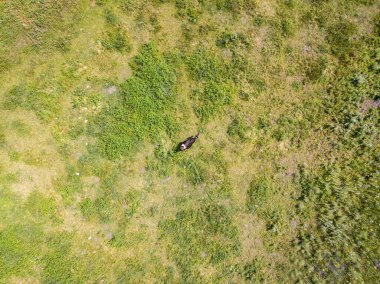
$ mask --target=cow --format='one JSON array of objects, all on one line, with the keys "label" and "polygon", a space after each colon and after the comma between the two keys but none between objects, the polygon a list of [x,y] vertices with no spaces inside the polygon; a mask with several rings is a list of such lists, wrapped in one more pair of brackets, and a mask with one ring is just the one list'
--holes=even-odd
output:
[{"label": "cow", "polygon": [[191,148],[191,147],[196,140],[197,138],[198,140],[199,134],[194,135],[196,136],[192,136],[188,138],[180,144],[180,148],[179,146],[180,151],[183,151],[188,149]]}]

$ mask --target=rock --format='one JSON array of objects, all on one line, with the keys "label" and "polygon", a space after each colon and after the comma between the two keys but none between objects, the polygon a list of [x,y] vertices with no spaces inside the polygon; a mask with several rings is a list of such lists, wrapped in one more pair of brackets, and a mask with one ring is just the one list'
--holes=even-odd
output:
[{"label": "rock", "polygon": [[294,230],[297,228],[298,224],[297,220],[295,220],[293,219],[290,223],[291,228]]},{"label": "rock", "polygon": [[104,89],[105,94],[110,95],[114,94],[117,90],[117,87],[113,85],[114,86],[110,86]]},{"label": "rock", "polygon": [[108,240],[112,240],[114,237],[113,233],[112,232],[108,232],[106,235],[106,237]]},{"label": "rock", "polygon": [[206,258],[208,254],[206,252],[202,252],[201,255],[202,258]]}]

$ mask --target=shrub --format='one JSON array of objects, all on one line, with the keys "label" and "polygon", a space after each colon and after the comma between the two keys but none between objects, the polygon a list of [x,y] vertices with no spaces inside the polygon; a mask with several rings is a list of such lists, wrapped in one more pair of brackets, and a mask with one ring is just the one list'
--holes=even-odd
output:
[{"label": "shrub", "polygon": [[44,242],[44,233],[42,228],[33,224],[24,223],[26,224],[15,224],[7,226],[0,231],[0,279],[8,283],[9,278],[17,276],[26,277],[33,274],[33,268],[36,263],[36,257],[40,254],[39,247]]},{"label": "shrub", "polygon": [[264,277],[262,270],[263,269],[262,264],[258,259],[253,259],[253,260],[244,264],[243,268],[241,272],[242,276],[244,277],[244,279],[250,283],[259,283],[263,282],[265,278]]},{"label": "shrub", "polygon": [[254,25],[259,27],[265,25],[267,23],[267,19],[263,16],[261,15],[257,15],[254,19],[253,24],[254,22]]},{"label": "shrub", "polygon": [[88,198],[85,198],[80,204],[80,209],[82,214],[85,218],[90,219],[94,218],[96,216],[97,210],[95,206],[94,201]]},{"label": "shrub", "polygon": [[29,135],[31,131],[31,127],[27,124],[20,120],[14,120],[13,122],[12,120],[11,126],[12,128],[18,135],[23,136]]},{"label": "shrub", "polygon": [[320,79],[322,77],[325,70],[327,66],[327,61],[325,58],[321,57],[314,61],[310,62],[306,68],[306,75],[308,79],[312,81],[316,81]]},{"label": "shrub", "polygon": [[[379,223],[378,189],[379,181],[377,165],[380,158],[377,143],[379,132],[376,126],[379,120],[379,114],[378,110],[360,114],[361,102],[367,98],[374,98],[379,82],[377,73],[369,68],[376,58],[377,40],[368,40],[365,48],[357,51],[359,60],[353,67],[349,68],[343,66],[336,71],[337,76],[330,82],[327,92],[328,96],[324,97],[323,106],[318,110],[325,115],[331,115],[321,128],[327,142],[334,145],[330,155],[333,159],[326,159],[324,165],[312,173],[302,170],[299,174],[296,181],[299,187],[299,194],[296,205],[297,212],[303,226],[300,226],[294,245],[297,252],[294,256],[297,261],[294,268],[298,277],[307,281],[320,282],[376,282],[378,278],[378,271],[372,259],[379,259],[378,242],[379,228],[372,225]],[[347,25],[342,30],[344,43],[347,39]],[[316,223],[309,226],[311,215]]]},{"label": "shrub", "polygon": [[199,1],[189,0],[176,0],[175,2],[179,16],[187,18],[189,22],[194,23],[196,23],[199,19],[202,13],[202,11],[197,3]]},{"label": "shrub", "polygon": [[106,21],[109,25],[116,26],[120,24],[119,20],[118,19],[115,14],[114,14],[112,10],[108,9],[106,9],[105,12],[105,17]]},{"label": "shrub", "polygon": [[184,168],[184,173],[186,173],[187,180],[193,185],[198,185],[204,183],[206,180],[205,172],[205,168],[198,162],[192,159],[186,159],[182,161],[180,165]]},{"label": "shrub", "polygon": [[188,58],[187,65],[193,80],[198,81],[199,88],[194,91],[193,96],[197,101],[198,103],[194,111],[204,124],[216,116],[216,114],[222,112],[225,106],[230,105],[238,90],[233,82],[234,76],[230,65],[226,63],[219,57],[208,51],[203,47],[198,47]]},{"label": "shrub", "polygon": [[72,236],[68,233],[61,233],[61,234],[50,237],[45,240],[49,245],[50,250],[42,257],[41,261],[42,271],[41,276],[43,283],[65,283],[76,282],[75,273],[79,266],[75,258],[71,256],[71,246]]},{"label": "shrub", "polygon": [[74,195],[77,193],[81,192],[83,188],[83,184],[79,174],[78,176],[76,171],[73,167],[69,167],[68,166],[67,171],[68,172],[67,177],[63,177],[57,181],[56,185],[58,190],[60,193],[63,199],[64,203],[69,204],[73,202],[74,200]]},{"label": "shrub", "polygon": [[217,9],[226,11],[230,12],[235,16],[243,12],[248,13],[252,13],[256,7],[256,4],[255,0],[217,0],[213,1],[215,2]]}]

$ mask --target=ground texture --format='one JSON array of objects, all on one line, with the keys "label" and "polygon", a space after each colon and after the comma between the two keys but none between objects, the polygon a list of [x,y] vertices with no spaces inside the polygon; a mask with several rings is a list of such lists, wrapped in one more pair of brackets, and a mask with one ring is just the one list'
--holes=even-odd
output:
[{"label": "ground texture", "polygon": [[[380,3],[375,0],[109,0],[6,0],[0,2],[0,283],[380,283],[380,195]],[[201,137],[188,152],[175,152],[178,142],[199,132]]]}]

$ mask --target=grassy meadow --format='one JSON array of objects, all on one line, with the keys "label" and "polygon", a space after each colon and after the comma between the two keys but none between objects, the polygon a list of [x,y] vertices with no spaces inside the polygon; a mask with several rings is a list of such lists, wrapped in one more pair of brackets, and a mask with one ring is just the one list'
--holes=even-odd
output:
[{"label": "grassy meadow", "polygon": [[[380,2],[375,0],[46,0],[2,0],[0,4],[0,283],[380,283]],[[177,144],[197,132],[201,135],[189,151],[176,152]]]}]

